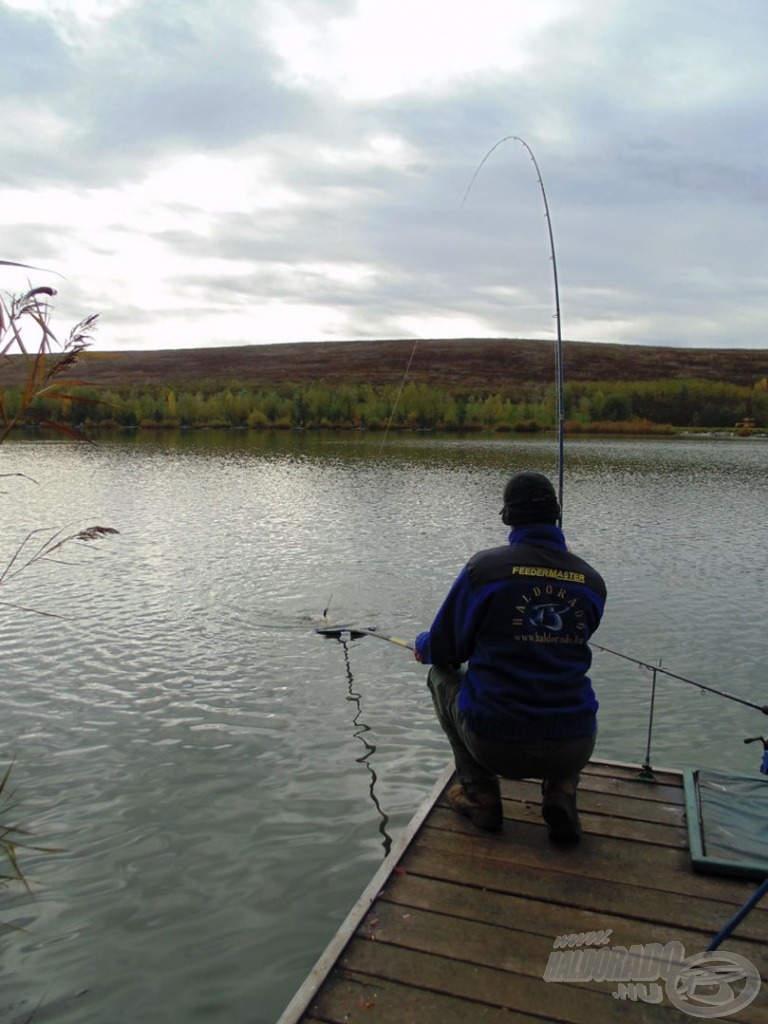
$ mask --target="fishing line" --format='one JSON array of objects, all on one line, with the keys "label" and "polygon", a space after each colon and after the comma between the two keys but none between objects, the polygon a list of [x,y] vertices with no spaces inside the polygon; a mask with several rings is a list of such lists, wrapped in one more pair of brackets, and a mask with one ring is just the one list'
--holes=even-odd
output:
[{"label": "fishing line", "polygon": [[557,263],[552,222],[547,195],[540,169],[532,150],[525,140],[514,134],[501,139],[490,148],[474,172],[461,203],[463,207],[482,168],[497,148],[509,141],[519,142],[527,152],[534,166],[543,202],[548,231],[550,255],[553,271],[555,310],[554,318],[557,330],[555,352],[557,422],[558,444],[558,495],[561,512],[558,522],[562,526],[564,459],[564,381],[562,349],[561,315]]},{"label": "fishing line", "polygon": [[348,642],[338,637],[343,647],[348,690],[347,701],[355,705],[356,709],[352,720],[355,731],[352,735],[361,742],[366,751],[359,757],[355,758],[356,762],[365,766],[370,776],[368,790],[370,798],[379,817],[378,830],[382,838],[382,843],[385,858],[388,854],[393,840],[387,830],[389,817],[381,806],[376,790],[378,779],[377,774],[370,760],[377,751],[376,745],[367,740],[365,734],[371,732],[371,727],[362,720],[362,695],[356,691],[349,655]]},{"label": "fishing line", "polygon": [[381,455],[399,402],[418,344],[418,337],[414,342],[410,357],[394,401],[389,420],[385,429],[380,448],[379,455]]}]

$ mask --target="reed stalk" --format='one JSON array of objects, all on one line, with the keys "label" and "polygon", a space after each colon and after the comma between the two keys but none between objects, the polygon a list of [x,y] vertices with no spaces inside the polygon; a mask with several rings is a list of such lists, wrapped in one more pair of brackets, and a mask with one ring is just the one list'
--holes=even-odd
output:
[{"label": "reed stalk", "polygon": [[[82,354],[91,343],[98,319],[98,314],[88,315],[73,327],[64,341],[60,342],[50,325],[54,289],[46,286],[32,287],[19,296],[0,293],[0,444],[20,425],[30,422],[49,427],[77,440],[88,440],[78,428],[36,417],[33,408],[44,399],[64,401],[73,397],[70,389],[81,384],[70,376]],[[6,588],[22,574],[43,562],[60,562],[63,549],[77,543],[89,543],[118,532],[115,528],[96,525],[71,531],[33,528],[16,547],[0,570],[0,592],[4,593]],[[31,893],[29,882],[19,862],[19,849],[45,850],[26,841],[28,833],[10,818],[16,804],[8,786],[13,765],[12,760],[0,777],[0,887],[18,883]],[[11,411],[2,374],[20,359],[25,366],[25,376],[20,398]],[[13,602],[0,600],[0,606],[57,617],[56,613],[48,609],[26,609]],[[0,266],[32,267],[14,261],[0,260]],[[25,476],[21,473],[3,473],[2,477]]]}]

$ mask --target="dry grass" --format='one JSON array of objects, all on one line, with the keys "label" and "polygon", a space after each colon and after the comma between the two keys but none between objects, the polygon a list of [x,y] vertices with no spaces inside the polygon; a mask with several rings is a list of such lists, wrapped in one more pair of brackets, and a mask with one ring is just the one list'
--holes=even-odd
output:
[{"label": "dry grass", "polygon": [[[36,287],[19,296],[0,296],[0,444],[22,422],[29,407],[38,399],[68,400],[72,397],[68,389],[83,384],[82,380],[73,380],[69,375],[91,343],[99,315],[88,315],[72,329],[66,341],[60,343],[50,326],[51,304],[49,300],[57,294],[51,287]],[[20,406],[14,414],[9,413],[4,400],[4,385],[22,383],[23,391]],[[85,439],[77,431],[61,424],[46,422],[42,424],[79,439]],[[30,344],[30,332],[34,338]]]},{"label": "dry grass", "polygon": [[[23,421],[31,405],[41,398],[66,400],[72,397],[68,389],[82,382],[71,378],[71,372],[80,361],[90,343],[98,319],[94,314],[77,323],[65,341],[60,343],[50,327],[51,299],[57,293],[50,287],[36,287],[19,296],[0,295],[0,444]],[[45,561],[60,562],[63,548],[77,542],[91,542],[119,532],[112,527],[92,526],[69,533],[59,530],[32,529],[16,548],[0,572],[0,588],[4,589],[22,573]],[[15,805],[8,788],[12,764],[0,778],[0,861],[8,866],[0,874],[0,886],[19,882],[31,893],[29,884],[19,863],[18,852],[21,848],[43,850],[26,842],[26,832],[16,824],[8,822]],[[18,408],[11,414],[6,406],[4,389],[10,378],[22,387],[22,398]],[[78,432],[63,424],[47,424],[68,435],[81,438]],[[19,605],[2,600],[0,605],[14,612],[21,610]],[[46,608],[33,610],[38,614],[61,617]],[[3,473],[2,477],[25,476],[20,473]],[[0,261],[2,265],[24,266],[8,261]]]},{"label": "dry grass", "polygon": [[19,848],[42,853],[57,853],[61,851],[57,848],[34,845],[27,841],[28,832],[19,826],[8,824],[8,815],[16,808],[15,794],[9,790],[10,777],[13,765],[11,763],[0,778],[0,844],[0,852],[8,865],[6,872],[0,872],[0,888],[13,883],[19,883],[25,888],[29,895],[33,895],[30,883],[19,862],[18,855]]},{"label": "dry grass", "polygon": [[[63,530],[52,531],[43,529],[35,529],[29,532],[10,557],[0,573],[0,589],[24,572],[43,562],[57,562],[62,564],[61,554],[64,547],[75,542],[89,542],[120,533],[115,528],[95,525],[65,535]],[[57,618],[61,616],[46,609],[36,609],[38,614]],[[28,611],[15,604],[0,600],[0,605]]]},{"label": "dry grass", "polygon": [[0,816],[2,820],[0,824],[0,851],[9,865],[10,873],[0,872],[0,886],[6,885],[11,882],[21,882],[29,892],[29,885],[18,863],[17,849],[25,832],[17,826],[8,824],[7,817],[14,807],[13,797],[8,788],[12,765],[9,765],[0,779]]}]

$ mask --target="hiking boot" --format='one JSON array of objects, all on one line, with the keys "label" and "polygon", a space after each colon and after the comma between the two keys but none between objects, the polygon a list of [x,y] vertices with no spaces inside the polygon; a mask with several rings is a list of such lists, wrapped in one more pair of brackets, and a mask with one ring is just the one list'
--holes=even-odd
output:
[{"label": "hiking boot", "polygon": [[494,788],[486,790],[474,790],[469,794],[461,783],[457,783],[448,791],[447,796],[450,806],[455,813],[470,819],[473,824],[479,828],[491,832],[498,832],[502,830],[503,820],[502,804],[498,785]]},{"label": "hiking boot", "polygon": [[557,845],[574,845],[580,841],[582,833],[576,802],[576,790],[571,782],[561,782],[553,783],[546,780],[543,785],[542,815],[549,828],[549,840]]}]

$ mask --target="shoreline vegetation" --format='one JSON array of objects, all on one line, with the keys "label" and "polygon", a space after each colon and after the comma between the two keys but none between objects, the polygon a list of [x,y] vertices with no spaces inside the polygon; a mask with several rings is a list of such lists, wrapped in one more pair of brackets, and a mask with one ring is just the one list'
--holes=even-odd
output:
[{"label": "shoreline vegetation", "polygon": [[[550,342],[502,339],[454,341],[314,343],[140,352],[82,353],[66,396],[38,397],[26,406],[21,422],[29,426],[44,423],[81,431],[212,428],[235,428],[257,430],[315,429],[537,433],[557,428],[553,346]],[[750,436],[768,429],[768,350],[677,349],[567,341],[564,345],[564,416],[566,433],[672,434],[684,431],[723,431]],[[24,356],[14,356],[0,371],[5,410],[10,416],[24,402]]]}]

